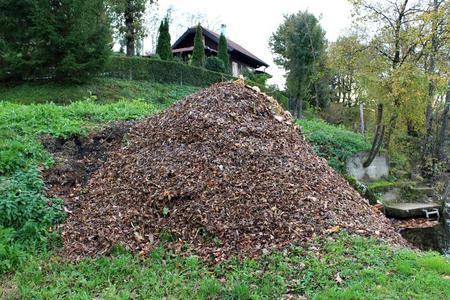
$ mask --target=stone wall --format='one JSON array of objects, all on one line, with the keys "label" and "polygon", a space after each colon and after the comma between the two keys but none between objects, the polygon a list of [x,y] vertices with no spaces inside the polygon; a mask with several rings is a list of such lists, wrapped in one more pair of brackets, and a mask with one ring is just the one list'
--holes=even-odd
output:
[{"label": "stone wall", "polygon": [[377,155],[370,166],[366,168],[362,166],[368,155],[368,152],[360,152],[348,158],[346,163],[346,167],[348,175],[352,176],[359,180],[363,179],[366,180],[376,180],[385,177],[389,176],[389,161],[388,156],[384,155]]}]

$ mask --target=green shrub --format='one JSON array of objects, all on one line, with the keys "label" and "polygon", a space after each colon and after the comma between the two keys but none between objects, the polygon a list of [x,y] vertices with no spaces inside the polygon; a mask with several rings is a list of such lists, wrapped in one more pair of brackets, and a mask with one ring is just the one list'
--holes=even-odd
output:
[{"label": "green shrub", "polygon": [[203,68],[192,66],[175,61],[167,61],[136,57],[113,57],[104,75],[119,78],[133,80],[147,80],[156,82],[186,84],[196,86],[207,86],[217,82],[229,80],[233,78],[232,76],[207,70]]},{"label": "green shrub", "polygon": [[[42,145],[34,138],[27,136],[6,136],[0,132],[0,175],[14,173],[18,169],[25,169],[32,163],[36,163],[38,162],[45,167],[47,167],[51,165],[53,161],[49,153],[45,152]],[[1,125],[0,130],[2,130]]]},{"label": "green shrub", "polygon": [[367,185],[359,181],[355,178],[350,176],[345,176],[346,179],[353,188],[358,191],[361,195],[362,196],[369,201],[369,204],[374,205],[378,203],[378,202],[382,202],[382,199],[380,194],[376,192],[376,190],[370,187],[370,185],[371,184]]},{"label": "green shrub", "polygon": [[[15,231],[11,228],[4,228],[0,226],[0,275],[14,271],[22,264],[28,259],[28,253],[25,252],[20,245],[14,242],[14,235]],[[1,292],[0,296],[2,296]]]},{"label": "green shrub", "polygon": [[346,170],[345,166],[347,158],[352,155],[362,151],[366,151],[370,150],[371,145],[362,135],[352,132],[342,127],[338,127],[330,125],[323,121],[318,119],[308,120],[304,119],[297,122],[302,128],[306,139],[312,146],[316,154],[326,159],[330,166],[340,173],[345,174]]},{"label": "green shrub", "polygon": [[273,77],[269,74],[264,72],[255,72],[254,70],[247,68],[245,68],[243,72],[244,77],[252,81],[262,85],[266,85],[267,80]]},{"label": "green shrub", "polygon": [[0,226],[7,227],[12,227],[16,229],[21,229],[28,222],[51,225],[60,222],[64,219],[64,214],[62,208],[63,200],[55,198],[48,198],[43,194],[44,183],[37,168],[32,167],[25,171],[19,170],[9,177],[0,177],[0,193],[1,197],[0,206]]},{"label": "green shrub", "polygon": [[223,73],[225,72],[225,69],[224,62],[220,59],[214,56],[209,56],[205,61],[205,68],[211,71]]}]

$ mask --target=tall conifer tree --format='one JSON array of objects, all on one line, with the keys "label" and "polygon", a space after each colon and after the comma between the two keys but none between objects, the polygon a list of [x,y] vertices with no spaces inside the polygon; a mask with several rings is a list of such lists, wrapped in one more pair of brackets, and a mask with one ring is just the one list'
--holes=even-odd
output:
[{"label": "tall conifer tree", "polygon": [[173,53],[172,53],[169,29],[169,21],[167,17],[161,22],[159,29],[159,34],[157,44],[156,52],[160,57],[163,60],[171,60],[173,57]]},{"label": "tall conifer tree", "polygon": [[57,1],[39,0],[2,0],[0,4],[0,80],[52,79],[58,81],[84,81],[102,70],[111,52],[111,32],[103,0],[61,0]]},{"label": "tall conifer tree", "polygon": [[196,32],[194,40],[194,47],[193,51],[191,64],[195,66],[203,67],[205,62],[205,52],[203,38],[202,28],[200,24],[198,24],[196,30]]},{"label": "tall conifer tree", "polygon": [[228,51],[227,40],[223,33],[222,32],[219,39],[218,50],[218,58],[223,61],[225,70],[225,72],[230,72],[229,61],[229,56]]}]

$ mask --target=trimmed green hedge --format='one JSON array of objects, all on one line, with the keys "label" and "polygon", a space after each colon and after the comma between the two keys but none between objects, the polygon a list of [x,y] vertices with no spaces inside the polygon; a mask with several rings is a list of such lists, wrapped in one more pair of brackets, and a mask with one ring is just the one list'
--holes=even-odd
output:
[{"label": "trimmed green hedge", "polygon": [[234,79],[231,75],[224,74],[189,65],[174,61],[167,61],[138,57],[112,57],[110,63],[107,67],[104,75],[119,78],[133,80],[148,80],[157,82],[185,84],[196,86],[207,86],[214,83]]},{"label": "trimmed green hedge", "polygon": [[[113,56],[103,75],[107,77],[112,77],[130,80],[146,80],[163,83],[172,83],[204,87],[208,86],[214,83],[236,79],[232,75],[217,72],[175,61],[167,61],[141,57]],[[287,97],[280,91],[269,88],[253,81],[247,80],[248,84],[259,87],[262,91],[278,100],[279,103],[287,110]]]}]

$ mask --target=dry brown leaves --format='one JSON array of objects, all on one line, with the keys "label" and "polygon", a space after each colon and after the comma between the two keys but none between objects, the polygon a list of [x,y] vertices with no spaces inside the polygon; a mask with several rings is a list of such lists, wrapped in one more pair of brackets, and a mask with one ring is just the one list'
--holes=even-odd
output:
[{"label": "dry brown leaves", "polygon": [[428,228],[436,226],[440,224],[438,220],[429,219],[423,218],[415,218],[417,219],[412,218],[414,219],[400,220],[394,220],[393,223],[394,227],[399,229],[399,230],[403,229],[422,228]]},{"label": "dry brown leaves", "polygon": [[175,251],[187,244],[204,258],[219,261],[233,255],[255,257],[272,250],[280,249],[289,244],[305,244],[311,237],[331,234],[340,231],[380,237],[395,243],[404,243],[385,217],[371,208],[349,184],[329,167],[325,161],[315,155],[287,114],[279,115],[279,108],[263,94],[245,86],[222,82],[190,96],[162,113],[149,118],[131,128],[127,145],[109,154],[108,159],[90,178],[84,193],[75,198],[77,203],[68,203],[72,211],[63,227],[64,251],[68,257],[75,258],[109,253],[113,245],[120,244],[142,256],[159,243],[162,232],[170,232],[175,238],[166,245]]}]

